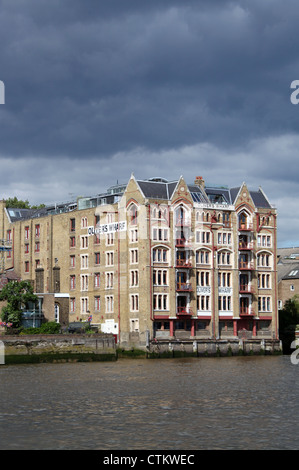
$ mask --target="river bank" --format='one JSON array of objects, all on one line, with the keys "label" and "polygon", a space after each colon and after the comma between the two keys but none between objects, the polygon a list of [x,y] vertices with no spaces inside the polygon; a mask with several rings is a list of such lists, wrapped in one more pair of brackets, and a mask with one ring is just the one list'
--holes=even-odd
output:
[{"label": "river bank", "polygon": [[160,358],[193,357],[225,357],[243,355],[275,355],[282,354],[282,347],[279,340],[267,340],[255,341],[250,339],[212,340],[182,341],[151,341],[147,348],[118,348],[113,335],[100,334],[86,335],[60,335],[39,335],[1,336],[2,356],[2,364],[74,362],[84,362],[115,361],[119,358],[145,358],[149,359]]}]

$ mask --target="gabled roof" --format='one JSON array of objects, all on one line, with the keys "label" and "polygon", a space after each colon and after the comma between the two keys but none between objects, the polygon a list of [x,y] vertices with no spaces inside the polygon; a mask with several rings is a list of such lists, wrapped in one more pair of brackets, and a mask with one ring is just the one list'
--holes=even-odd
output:
[{"label": "gabled roof", "polygon": [[[255,207],[260,208],[271,208],[271,206],[265,195],[261,189],[257,190],[259,191],[250,191],[249,189],[249,193],[255,205]],[[230,194],[232,203],[234,203],[240,191],[241,187],[237,187],[235,188],[231,188],[230,190]]]}]

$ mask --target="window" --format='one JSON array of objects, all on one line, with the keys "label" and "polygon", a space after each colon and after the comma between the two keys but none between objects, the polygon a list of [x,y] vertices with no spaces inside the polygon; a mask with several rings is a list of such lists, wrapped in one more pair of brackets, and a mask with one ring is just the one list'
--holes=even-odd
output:
[{"label": "window", "polygon": [[114,233],[108,233],[106,236],[106,245],[111,246],[109,245],[114,245]]},{"label": "window", "polygon": [[257,266],[260,267],[271,267],[270,263],[271,261],[271,255],[266,253],[261,253],[257,255]]},{"label": "window", "polygon": [[70,313],[75,313],[76,305],[76,299],[74,298],[70,298]]},{"label": "window", "polygon": [[231,309],[231,296],[219,296],[218,299],[218,303],[219,311],[230,311]]},{"label": "window", "polygon": [[267,296],[259,296],[258,299],[258,308],[259,312],[270,312],[271,310],[271,297]]},{"label": "window", "polygon": [[228,212],[223,212],[223,223],[224,227],[230,227],[230,213]]},{"label": "window", "polygon": [[217,258],[218,260],[218,265],[231,265],[231,253],[229,252],[218,252]]},{"label": "window", "polygon": [[114,264],[114,252],[106,252],[106,266],[113,266]]},{"label": "window", "polygon": [[75,275],[71,275],[70,278],[70,289],[72,289],[72,290],[76,288],[76,277]]},{"label": "window", "polygon": [[130,299],[130,310],[133,311],[138,311],[139,309],[139,295],[137,294],[131,294]]},{"label": "window", "polygon": [[271,236],[265,235],[258,235],[258,246],[261,247],[270,247],[271,245]]},{"label": "window", "polygon": [[199,264],[210,264],[210,252],[205,250],[201,250],[196,252],[196,263]]},{"label": "window", "polygon": [[86,236],[81,236],[81,247],[82,249],[87,248],[88,248],[88,238],[90,237]]},{"label": "window", "polygon": [[131,249],[130,252],[130,264],[137,264],[138,262],[138,249]]},{"label": "window", "polygon": [[157,228],[153,228],[153,241],[168,241],[169,239],[169,234],[168,229]]},{"label": "window", "polygon": [[270,289],[271,287],[271,281],[270,274],[259,274],[258,277],[258,288],[261,289]]},{"label": "window", "polygon": [[210,309],[210,296],[208,295],[199,295],[201,296],[197,296],[197,310],[200,311],[209,311]]},{"label": "window", "polygon": [[210,286],[210,273],[207,271],[203,271],[199,272],[199,270],[196,274],[197,280],[197,285],[203,287]]},{"label": "window", "polygon": [[12,241],[12,234],[11,230],[7,230],[7,241],[10,242]]},{"label": "window", "polygon": [[231,232],[219,232],[218,235],[218,244],[221,245],[230,245],[232,242]]},{"label": "window", "polygon": [[89,310],[88,305],[88,297],[83,297],[79,300],[81,300],[81,313],[88,313]]},{"label": "window", "polygon": [[106,285],[106,289],[112,289],[113,287],[114,277],[114,273],[112,272],[108,273],[105,273]]},{"label": "window", "polygon": [[81,228],[86,228],[88,226],[87,217],[82,217],[81,220]]},{"label": "window", "polygon": [[25,243],[25,254],[28,254],[29,252],[29,244],[27,243]]},{"label": "window", "polygon": [[96,312],[99,312],[100,310],[100,296],[95,296],[94,299],[95,300],[94,307]]},{"label": "window", "polygon": [[88,276],[89,278],[88,274],[83,274],[85,275],[81,275],[81,291],[87,291],[88,289]]},{"label": "window", "polygon": [[153,249],[153,262],[156,263],[167,263],[168,261],[168,250],[165,248],[157,248]]},{"label": "window", "polygon": [[72,248],[76,246],[76,241],[75,236],[71,236],[70,239],[70,247]]},{"label": "window", "polygon": [[73,268],[75,267],[75,255],[71,255],[70,258],[70,267]]},{"label": "window", "polygon": [[29,226],[26,226],[25,229],[25,239],[28,240],[29,238]]},{"label": "window", "polygon": [[25,261],[25,273],[29,273],[29,261]]},{"label": "window", "polygon": [[70,220],[70,230],[71,232],[75,231],[75,219],[73,218],[71,219]]},{"label": "window", "polygon": [[39,252],[40,250],[40,242],[35,242],[35,252]]},{"label": "window", "polygon": [[87,269],[88,267],[88,255],[81,255],[81,269]]},{"label": "window", "polygon": [[168,271],[166,270],[158,269],[154,269],[153,272],[153,284],[155,285],[164,286],[168,285]]},{"label": "window", "polygon": [[209,244],[210,242],[211,237],[210,236],[210,232],[201,231],[197,231],[196,234],[196,243]]},{"label": "window", "polygon": [[218,286],[221,287],[231,287],[231,273],[225,272],[219,272],[218,275]]},{"label": "window", "polygon": [[167,310],[168,308],[168,294],[154,294],[153,299],[153,306],[154,310],[161,310],[159,311]]},{"label": "window", "polygon": [[35,227],[35,237],[39,237],[40,235],[40,224],[36,224]]},{"label": "window", "polygon": [[114,297],[112,296],[106,296],[106,313],[113,313],[114,309]]},{"label": "window", "polygon": [[100,273],[95,273],[94,278],[94,287],[100,287]]},{"label": "window", "polygon": [[100,265],[100,252],[96,252],[95,255],[95,265]]},{"label": "window", "polygon": [[135,204],[132,204],[129,211],[129,216],[131,225],[137,225],[138,219],[138,213],[137,208]]},{"label": "window", "polygon": [[137,287],[139,282],[139,274],[138,270],[131,270],[130,273],[130,287]]},{"label": "window", "polygon": [[131,229],[130,232],[130,242],[133,243],[138,242],[138,229]]}]

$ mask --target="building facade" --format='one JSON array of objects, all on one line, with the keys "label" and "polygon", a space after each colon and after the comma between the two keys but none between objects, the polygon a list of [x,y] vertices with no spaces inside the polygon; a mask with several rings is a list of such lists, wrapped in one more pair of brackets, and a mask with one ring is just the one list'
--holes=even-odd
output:
[{"label": "building facade", "polygon": [[299,295],[299,247],[294,247],[290,248],[280,248],[277,250],[278,254],[277,259],[278,285],[278,309],[281,310],[284,308],[286,301],[291,299],[294,297]]},{"label": "building facade", "polygon": [[127,185],[112,187],[104,194],[80,199],[76,202],[34,211],[5,208],[5,201],[0,202],[1,217],[0,228],[3,237],[12,247],[5,255],[5,272],[13,271],[21,278],[33,282],[35,291],[44,302],[44,314],[49,319],[65,323],[88,319],[103,331],[117,335],[119,344],[127,345],[132,344],[145,345],[149,338],[156,341],[175,338],[183,340],[249,337],[278,339],[276,247],[276,212],[261,189],[250,192],[244,182],[239,188],[207,187],[202,177],[197,177],[191,186],[181,176],[177,181],[169,182],[161,178],[138,180],[132,175]]}]

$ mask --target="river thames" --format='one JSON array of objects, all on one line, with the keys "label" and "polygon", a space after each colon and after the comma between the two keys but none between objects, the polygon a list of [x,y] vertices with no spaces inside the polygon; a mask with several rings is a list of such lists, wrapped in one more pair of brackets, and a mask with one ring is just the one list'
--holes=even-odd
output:
[{"label": "river thames", "polygon": [[0,450],[209,450],[290,450],[299,448],[299,401],[298,397],[299,365],[292,364],[289,356],[255,356],[251,357],[159,359],[121,359],[115,362],[22,365],[0,365],[1,400],[0,405]]}]

